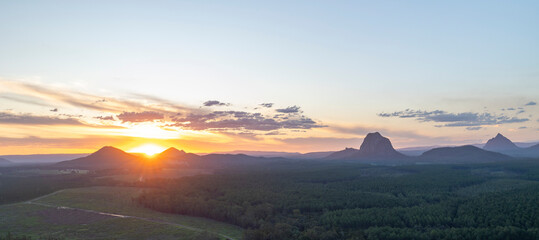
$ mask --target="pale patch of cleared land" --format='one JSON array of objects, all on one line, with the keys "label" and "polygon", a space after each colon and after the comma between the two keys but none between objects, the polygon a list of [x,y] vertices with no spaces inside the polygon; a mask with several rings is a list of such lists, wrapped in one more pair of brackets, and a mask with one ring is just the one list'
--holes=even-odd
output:
[{"label": "pale patch of cleared land", "polygon": [[[88,188],[68,189],[34,200],[29,203],[22,203],[10,205],[0,206],[0,232],[9,230],[14,233],[31,234],[35,236],[46,236],[50,235],[72,239],[108,239],[112,237],[116,239],[205,239],[201,234],[209,233],[217,235],[223,238],[241,239],[242,229],[236,226],[207,219],[180,215],[162,213],[139,206],[134,199],[140,192],[150,190],[130,187],[90,187]],[[124,218],[103,215],[96,212],[116,214],[128,216]],[[63,209],[50,206],[70,207],[74,209]]]}]

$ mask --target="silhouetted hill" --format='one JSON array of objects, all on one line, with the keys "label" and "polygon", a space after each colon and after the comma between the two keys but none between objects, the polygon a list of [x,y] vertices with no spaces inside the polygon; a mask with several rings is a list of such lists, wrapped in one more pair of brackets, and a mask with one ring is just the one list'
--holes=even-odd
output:
[{"label": "silhouetted hill", "polygon": [[295,157],[297,159],[319,159],[327,157],[332,154],[336,152],[334,151],[326,151],[322,152],[311,152],[305,153]]},{"label": "silhouetted hill", "polygon": [[138,165],[145,160],[144,158],[127,153],[119,149],[109,146],[105,146],[97,151],[85,157],[77,158],[77,159],[60,162],[52,165],[56,167],[71,168],[94,169],[128,168],[133,167]]},{"label": "silhouetted hill", "polygon": [[181,165],[188,165],[190,160],[191,161],[198,159],[200,156],[197,155],[192,153],[187,153],[183,150],[179,150],[173,147],[171,147],[153,157],[152,156],[152,161],[157,162],[159,162],[163,164],[176,165],[180,164]]},{"label": "silhouetted hill", "polygon": [[463,146],[455,147],[447,147],[437,148],[427,151],[420,156],[419,159],[421,162],[444,163],[479,163],[499,161],[510,160],[511,157],[500,153],[488,151],[474,146],[468,145]]},{"label": "silhouetted hill", "polygon": [[365,138],[359,149],[358,156],[362,157],[373,158],[399,158],[406,156],[400,153],[394,149],[389,139],[382,136],[380,133],[376,132],[374,133],[369,133]]},{"label": "silhouetted hill", "polygon": [[483,149],[504,154],[515,157],[520,157],[539,158],[539,143],[532,146],[523,148],[519,147],[510,140],[502,135],[498,133],[495,137],[487,141]]},{"label": "silhouetted hill", "polygon": [[227,152],[218,152],[213,154],[243,154],[255,157],[265,157],[269,158],[274,157],[279,157],[293,159],[319,159],[324,158],[335,152],[335,151],[312,152],[305,153],[293,152],[288,152],[266,151],[254,151],[238,150]]},{"label": "silhouetted hill", "polygon": [[9,166],[13,164],[14,163],[6,159],[2,158],[0,158],[0,166]]},{"label": "silhouetted hill", "polygon": [[335,152],[326,157],[326,159],[351,159],[356,156],[359,152],[359,150],[354,148],[345,148],[344,150]]},{"label": "silhouetted hill", "polygon": [[525,148],[521,148],[514,150],[509,151],[505,151],[501,152],[501,153],[516,157],[522,157],[535,158],[539,158],[539,144],[536,144],[536,145],[529,147]]},{"label": "silhouetted hill", "polygon": [[336,152],[328,156],[326,159],[345,160],[355,160],[363,162],[371,163],[392,164],[400,164],[407,160],[411,159],[411,158],[395,150],[392,145],[389,139],[382,136],[380,133],[376,132],[367,134],[362,143],[359,150],[351,148],[348,148],[342,151]]},{"label": "silhouetted hill", "polygon": [[286,161],[286,158],[276,157],[260,157],[243,154],[215,154],[199,155],[186,152],[172,147],[155,156],[150,160],[153,162],[160,163],[167,166],[172,167],[179,165],[189,166],[191,168],[210,168],[214,169],[223,168],[230,168],[246,166],[271,161],[280,161],[278,160]]},{"label": "silhouetted hill", "polygon": [[539,157],[539,144],[536,144],[536,145],[526,148],[523,149],[525,153],[526,153],[530,156],[537,157]]},{"label": "silhouetted hill", "polygon": [[502,152],[505,151],[512,151],[517,150],[520,148],[517,146],[510,140],[501,134],[499,133],[493,138],[488,140],[483,149],[490,151]]}]

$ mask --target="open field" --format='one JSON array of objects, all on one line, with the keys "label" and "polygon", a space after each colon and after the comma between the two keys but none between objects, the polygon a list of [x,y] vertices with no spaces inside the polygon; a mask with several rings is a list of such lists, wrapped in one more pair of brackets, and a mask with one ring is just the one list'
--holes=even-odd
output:
[{"label": "open field", "polygon": [[153,222],[130,218],[119,218],[101,215],[96,213],[87,213],[87,212],[55,208],[31,204],[20,203],[12,205],[0,207],[0,232],[7,232],[9,231],[15,235],[23,234],[35,238],[42,238],[50,236],[69,239],[110,239],[111,236],[115,236],[115,239],[146,239],[151,237],[153,239],[196,239],[201,233],[196,231]]},{"label": "open field", "polygon": [[117,239],[145,239],[149,238],[156,239],[204,239],[211,235],[240,239],[242,232],[242,228],[208,219],[161,213],[138,206],[131,199],[144,190],[135,188],[123,187],[89,187],[91,188],[68,189],[59,191],[53,194],[27,202],[0,206],[0,232],[10,231],[14,233],[26,234],[35,237],[52,235],[51,236],[73,239],[106,239],[113,235]]}]

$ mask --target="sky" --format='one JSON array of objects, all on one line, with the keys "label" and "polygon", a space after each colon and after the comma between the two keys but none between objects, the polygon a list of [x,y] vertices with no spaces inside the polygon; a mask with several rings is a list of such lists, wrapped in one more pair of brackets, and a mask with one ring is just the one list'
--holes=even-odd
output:
[{"label": "sky", "polygon": [[377,131],[390,138],[396,148],[482,143],[500,133],[517,142],[539,142],[539,14],[539,1],[182,1],[0,1],[0,154],[87,153],[109,144],[129,151],[143,146],[174,147],[193,152],[217,152],[238,150],[285,151],[304,152],[338,150],[347,147],[358,147],[366,133]]}]

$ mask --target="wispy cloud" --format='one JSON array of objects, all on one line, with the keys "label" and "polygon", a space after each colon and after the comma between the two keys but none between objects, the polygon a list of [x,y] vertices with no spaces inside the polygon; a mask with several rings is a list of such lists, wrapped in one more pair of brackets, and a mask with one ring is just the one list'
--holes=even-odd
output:
[{"label": "wispy cloud", "polygon": [[259,104],[259,105],[265,108],[272,108],[274,104],[275,103],[263,103]]},{"label": "wispy cloud", "polygon": [[[0,98],[12,101],[17,102],[34,105],[39,106],[48,107],[52,106],[42,99],[41,99],[30,96],[13,93],[5,92],[4,93],[0,93]],[[1,83],[0,81],[0,85],[1,87]]]},{"label": "wispy cloud", "polygon": [[0,112],[0,124],[10,124],[33,125],[86,125],[77,119],[73,118],[60,118],[52,116],[37,116],[29,114],[15,114],[4,112]]},{"label": "wispy cloud", "polygon": [[118,119],[125,123],[126,122],[145,122],[157,120],[160,120],[164,118],[164,114],[162,113],[151,111],[146,111],[142,112],[124,112],[118,115],[117,116]]},{"label": "wispy cloud", "polygon": [[[83,109],[105,112],[116,113],[120,113],[127,110],[134,111],[168,111],[166,107],[170,105],[166,102],[161,102],[159,98],[145,98],[140,101],[100,96],[69,89],[58,89],[47,85],[16,81],[0,80],[0,93],[2,98],[23,103],[41,106],[46,106],[50,107],[50,104],[43,104],[43,102],[52,103],[63,104]],[[171,110],[175,111],[182,110],[176,107]],[[148,101],[154,104],[147,104]],[[194,112],[196,110],[192,108]]]},{"label": "wispy cloud", "polygon": [[486,113],[467,112],[457,113],[450,113],[442,110],[426,111],[405,109],[407,110],[390,113],[379,113],[377,116],[384,117],[412,118],[422,122],[428,122],[445,123],[439,127],[467,127],[472,126],[493,125],[514,123],[525,122],[529,120],[528,118],[524,118],[512,117],[501,114],[500,115],[486,112]]},{"label": "wispy cloud", "polygon": [[527,106],[533,106],[537,104],[536,102],[532,101],[529,102],[524,105]]},{"label": "wispy cloud", "polygon": [[296,106],[291,106],[286,108],[280,109],[276,109],[276,112],[283,113],[299,113],[300,111],[300,107]]},{"label": "wispy cloud", "polygon": [[203,103],[203,105],[207,107],[212,106],[229,106],[230,104],[231,103],[226,103],[215,100],[210,100]]},{"label": "wispy cloud", "polygon": [[96,116],[98,117],[93,117],[100,120],[111,121],[115,120],[113,116]]}]

